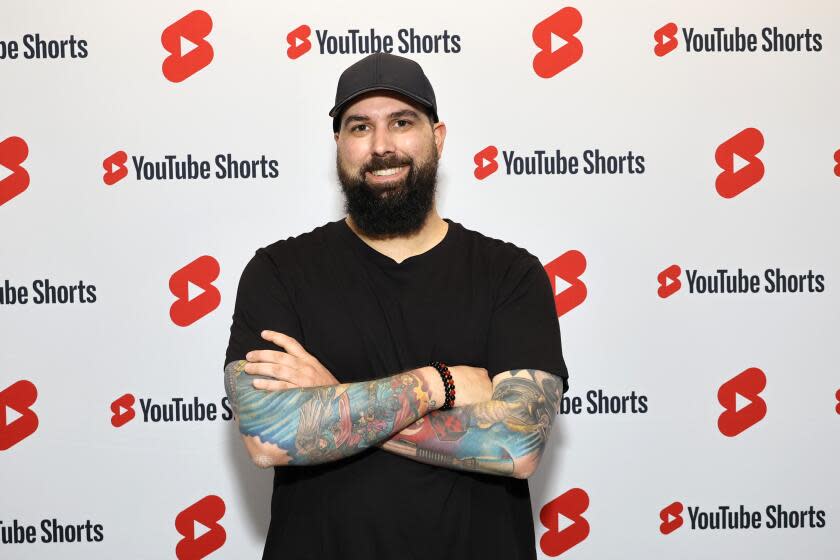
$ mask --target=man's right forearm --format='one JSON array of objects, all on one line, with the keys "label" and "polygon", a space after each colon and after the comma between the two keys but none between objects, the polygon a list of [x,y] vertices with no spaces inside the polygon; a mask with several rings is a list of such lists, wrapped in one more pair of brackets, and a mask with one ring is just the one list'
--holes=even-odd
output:
[{"label": "man's right forearm", "polygon": [[225,382],[227,391],[238,417],[239,428],[256,463],[264,467],[275,465],[308,465],[334,461],[358,453],[371,446],[386,440],[443,404],[443,385],[437,373],[432,368],[422,368],[372,381],[270,392],[254,388],[252,382],[254,378],[242,370],[247,361],[234,361],[225,367]]}]

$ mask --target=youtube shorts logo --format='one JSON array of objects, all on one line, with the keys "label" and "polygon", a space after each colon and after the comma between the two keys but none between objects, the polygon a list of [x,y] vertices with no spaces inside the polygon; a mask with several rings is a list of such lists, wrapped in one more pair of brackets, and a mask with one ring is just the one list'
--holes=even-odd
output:
[{"label": "youtube shorts logo", "polygon": [[767,405],[760,395],[766,385],[766,377],[763,371],[757,368],[748,368],[720,386],[718,393],[718,400],[725,410],[721,413],[718,419],[718,427],[721,433],[728,437],[733,437],[738,435],[763,419],[767,411]]},{"label": "youtube shorts logo", "polygon": [[718,175],[715,185],[717,191],[723,198],[732,198],[758,183],[764,175],[764,164],[757,156],[764,146],[764,139],[762,134],[757,128],[746,128],[719,145],[715,153],[715,159],[718,165],[723,171]]},{"label": "youtube shorts logo", "polygon": [[656,56],[661,57],[673,51],[678,45],[678,41],[676,36],[678,32],[678,26],[674,23],[671,22],[664,25],[653,33],[656,44],[654,47],[654,52]]},{"label": "youtube shorts logo", "polygon": [[175,527],[178,533],[184,537],[176,544],[176,557],[180,560],[200,560],[222,547],[226,540],[226,533],[223,527],[218,523],[225,514],[225,503],[221,498],[215,495],[208,495],[180,512],[175,518]]},{"label": "youtube shorts logo", "polygon": [[126,165],[128,159],[126,152],[120,150],[105,158],[102,165],[105,172],[103,176],[103,180],[106,185],[111,186],[126,177],[128,173]]},{"label": "youtube shorts logo", "polygon": [[30,180],[28,172],[21,166],[28,156],[28,146],[21,137],[11,136],[0,142],[0,206],[23,192],[28,188]]},{"label": "youtube shorts logo", "polygon": [[587,510],[589,503],[588,493],[579,488],[572,488],[543,506],[540,512],[540,522],[547,529],[540,539],[540,548],[545,555],[552,556],[558,556],[585,540],[589,534],[590,528],[588,521],[581,515]]},{"label": "youtube shorts logo", "polygon": [[582,18],[580,12],[572,7],[565,7],[540,22],[534,28],[532,34],[533,41],[540,50],[533,59],[533,68],[536,74],[543,78],[551,78],[578,61],[582,57],[583,51],[582,42],[574,36],[582,27]]},{"label": "youtube shorts logo", "polygon": [[499,166],[496,160],[498,156],[498,150],[495,146],[490,145],[476,153],[474,157],[475,166],[474,175],[478,180],[482,180],[497,171]]},{"label": "youtube shorts logo", "polygon": [[163,62],[162,69],[164,77],[172,82],[180,83],[211,63],[214,55],[213,48],[205,39],[212,29],[213,23],[211,18],[206,12],[196,9],[164,29],[161,36],[161,42],[164,48],[170,54]]},{"label": "youtube shorts logo", "polygon": [[128,393],[116,399],[111,403],[110,408],[112,412],[111,423],[113,427],[118,428],[135,418],[135,411],[133,407],[135,403],[135,398],[132,394]]},{"label": "youtube shorts logo", "polygon": [[570,250],[556,258],[544,267],[550,280],[554,296],[557,315],[560,317],[579,305],[587,298],[587,287],[579,277],[586,271],[586,260],[584,255],[576,250]]},{"label": "youtube shorts logo", "polygon": [[218,261],[211,256],[203,255],[172,274],[169,281],[169,287],[171,292],[177,299],[170,308],[170,318],[176,325],[184,327],[192,324],[218,307],[221,300],[220,291],[211,283],[219,276],[220,268]]},{"label": "youtube shorts logo", "polygon": [[675,501],[661,510],[660,515],[661,524],[660,525],[660,532],[664,535],[668,535],[682,526],[684,521],[682,515],[683,510],[684,508],[682,503],[678,501]]},{"label": "youtube shorts logo", "polygon": [[304,24],[287,33],[287,44],[288,42],[287,56],[293,60],[298,58],[307,52],[311,49],[311,43],[309,38],[311,33],[311,28],[307,25]]},{"label": "youtube shorts logo", "polygon": [[676,293],[681,287],[681,282],[679,278],[682,269],[677,264],[673,264],[660,272],[657,277],[659,285],[657,292],[660,298],[664,299]]},{"label": "youtube shorts logo", "polygon": [[0,391],[0,451],[5,451],[32,434],[37,430],[39,423],[37,415],[31,408],[36,401],[38,395],[35,385],[27,380],[21,380]]}]

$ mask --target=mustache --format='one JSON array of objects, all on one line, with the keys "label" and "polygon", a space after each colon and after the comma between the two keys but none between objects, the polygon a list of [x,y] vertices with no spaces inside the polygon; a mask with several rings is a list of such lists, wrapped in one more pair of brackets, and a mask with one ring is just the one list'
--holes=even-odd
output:
[{"label": "mustache", "polygon": [[410,158],[401,157],[394,155],[379,158],[381,157],[375,157],[362,168],[361,173],[372,172],[396,167],[407,166],[405,165],[412,166],[414,161]]}]

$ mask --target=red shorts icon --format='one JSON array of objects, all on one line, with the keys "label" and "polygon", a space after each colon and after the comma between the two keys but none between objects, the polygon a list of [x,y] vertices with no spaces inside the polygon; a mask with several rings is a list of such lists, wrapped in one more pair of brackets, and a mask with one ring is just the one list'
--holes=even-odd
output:
[{"label": "red shorts icon", "polygon": [[664,535],[669,534],[682,526],[684,521],[682,515],[683,509],[683,505],[680,501],[675,501],[661,510],[660,513],[660,518],[662,522],[660,525],[660,532]]},{"label": "red shorts icon", "polygon": [[217,308],[221,300],[220,292],[212,283],[218,276],[220,272],[219,262],[214,258],[206,255],[198,258],[172,274],[169,283],[170,292],[178,298],[170,308],[170,317],[177,326],[188,326]]},{"label": "red shorts icon", "polygon": [[214,54],[212,46],[205,39],[212,29],[213,23],[210,15],[201,10],[194,10],[164,29],[161,36],[161,42],[165,50],[171,54],[163,61],[162,70],[165,77],[170,81],[177,83],[183,81],[208,65],[212,61]]},{"label": "red shorts icon", "polygon": [[666,298],[677,292],[681,287],[681,282],[679,278],[681,273],[681,269],[678,265],[674,264],[661,271],[658,275],[657,278],[659,285],[657,292],[660,298]]},{"label": "red shorts icon", "polygon": [[38,416],[31,408],[37,400],[38,393],[34,384],[27,380],[21,380],[14,383],[0,392],[0,451],[7,450],[35,432],[39,424]]},{"label": "red shorts icon", "polygon": [[678,41],[676,36],[678,32],[678,28],[676,24],[671,22],[666,24],[654,32],[654,38],[656,42],[654,49],[655,55],[661,57],[671,52],[678,46]]},{"label": "red shorts icon", "polygon": [[287,56],[293,60],[298,58],[307,52],[311,49],[311,44],[309,37],[311,33],[311,28],[307,25],[301,25],[287,34],[287,44],[288,42]]},{"label": "red shorts icon", "polygon": [[765,170],[763,163],[757,156],[764,146],[764,139],[762,133],[756,128],[746,128],[720,145],[715,152],[715,159],[719,167],[723,170],[718,176],[715,184],[717,192],[724,198],[732,198],[758,183],[762,179]]},{"label": "red shorts icon", "polygon": [[582,27],[582,18],[580,12],[572,7],[565,7],[538,23],[534,28],[532,34],[533,41],[540,50],[533,59],[533,68],[537,75],[543,78],[550,78],[577,62],[582,57],[583,51],[582,43],[574,36]]},{"label": "red shorts icon", "polygon": [[29,173],[21,166],[28,156],[28,146],[21,137],[11,136],[0,142],[0,206],[23,192],[28,188],[30,181]]},{"label": "red shorts icon", "polygon": [[588,493],[579,488],[573,488],[544,505],[540,512],[540,522],[548,530],[540,537],[540,547],[543,553],[552,556],[558,556],[585,540],[589,534],[590,530],[589,522],[581,515],[587,510],[589,503]]},{"label": "red shorts icon", "polygon": [[496,159],[498,156],[498,150],[495,146],[490,145],[476,153],[474,157],[475,166],[474,175],[477,179],[482,180],[498,170],[499,165]]},{"label": "red shorts icon", "polygon": [[226,530],[218,523],[225,514],[225,502],[217,495],[208,495],[180,512],[175,518],[175,527],[179,534],[184,537],[176,544],[176,557],[180,560],[200,560],[222,547],[226,540]]},{"label": "red shorts icon", "polygon": [[112,425],[116,428],[121,427],[131,420],[135,418],[135,411],[133,407],[135,403],[135,398],[132,394],[128,393],[116,399],[111,403],[110,408],[113,414],[111,420]]},{"label": "red shorts icon", "polygon": [[718,419],[718,426],[721,433],[726,436],[733,437],[741,433],[764,418],[768,409],[765,402],[760,395],[766,385],[766,376],[760,368],[748,368],[720,386],[718,393],[718,400],[725,410],[721,413]]},{"label": "red shorts icon", "polygon": [[105,158],[102,165],[105,172],[103,176],[104,183],[109,186],[113,185],[127,176],[128,170],[126,166],[127,160],[127,155],[125,151],[120,150]]},{"label": "red shorts icon", "polygon": [[587,287],[580,277],[586,270],[586,258],[582,253],[576,250],[570,250],[556,258],[544,267],[551,283],[552,289],[555,295],[555,304],[558,317],[560,317],[582,303],[587,298]]}]

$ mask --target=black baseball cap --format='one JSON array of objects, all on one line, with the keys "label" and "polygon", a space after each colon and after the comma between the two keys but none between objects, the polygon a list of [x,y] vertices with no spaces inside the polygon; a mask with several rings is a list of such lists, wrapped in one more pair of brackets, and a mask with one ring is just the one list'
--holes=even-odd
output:
[{"label": "black baseball cap", "polygon": [[383,52],[379,52],[367,56],[344,70],[339,79],[336,93],[335,104],[329,113],[333,120],[333,132],[339,131],[341,111],[353,100],[364,93],[376,90],[389,90],[402,94],[430,110],[433,122],[438,122],[438,116],[435,95],[431,84],[418,63],[407,58]]}]

